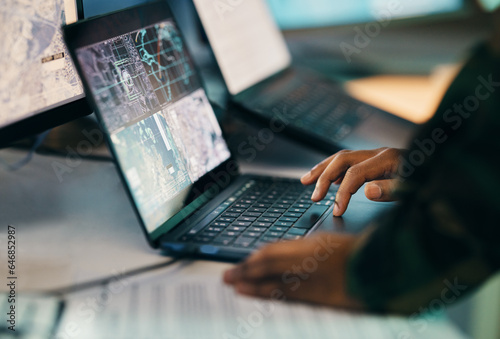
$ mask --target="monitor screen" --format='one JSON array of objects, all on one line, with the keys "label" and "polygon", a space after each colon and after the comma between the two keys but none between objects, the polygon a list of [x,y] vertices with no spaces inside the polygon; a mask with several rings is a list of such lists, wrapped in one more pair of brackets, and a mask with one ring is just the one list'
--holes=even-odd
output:
[{"label": "monitor screen", "polygon": [[234,95],[239,93],[289,66],[291,62],[291,56],[287,48],[285,41],[272,17],[265,0],[223,2],[216,0],[194,0],[195,6],[227,86],[230,93]]},{"label": "monitor screen", "polygon": [[80,34],[81,41],[76,42],[75,54],[83,76],[94,101],[98,114],[107,132],[119,166],[148,234],[153,234],[160,228],[164,232],[175,225],[176,214],[195,201],[195,197],[190,198],[194,185],[209,172],[231,157],[217,119],[204,91],[176,24],[166,11],[159,22],[149,23],[161,14],[157,8],[166,8],[156,4],[145,8],[157,9],[157,13],[141,12],[141,7],[94,20],[84,24],[83,32],[93,30],[93,34]]},{"label": "monitor screen", "polygon": [[[457,11],[464,6],[464,0],[359,0],[355,1],[335,0],[267,0],[274,16],[279,25],[283,29],[296,29],[350,24],[354,23],[374,21],[381,17],[385,17],[385,13],[390,13],[392,19],[399,18],[421,16]],[[391,10],[396,7],[398,10]]]},{"label": "monitor screen", "polygon": [[84,97],[83,87],[64,44],[60,28],[63,24],[77,21],[77,8],[75,0],[48,0],[44,1],[30,0],[21,1],[11,0],[3,0],[0,4],[0,34],[3,40],[3,46],[0,50],[0,88],[0,128],[10,125],[73,102]]},{"label": "monitor screen", "polygon": [[82,0],[84,17],[87,18],[105,14],[127,8],[145,3],[157,1],[155,0],[108,0],[104,1],[100,0]]}]

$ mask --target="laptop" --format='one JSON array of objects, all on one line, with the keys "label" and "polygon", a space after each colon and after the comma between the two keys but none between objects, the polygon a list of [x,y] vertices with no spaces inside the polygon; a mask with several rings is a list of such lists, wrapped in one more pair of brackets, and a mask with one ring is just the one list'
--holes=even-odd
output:
[{"label": "laptop", "polygon": [[347,94],[339,84],[320,76],[311,70],[292,67],[292,59],[284,39],[272,17],[265,0],[239,1],[194,0],[196,9],[233,103],[239,107],[249,117],[262,123],[280,126],[285,135],[331,154],[341,149],[361,149],[383,147],[406,147],[415,129],[415,124],[357,100]]},{"label": "laptop", "polygon": [[[73,59],[84,84],[85,90],[107,137],[107,141],[133,206],[150,245],[171,256],[191,256],[230,261],[241,260],[257,248],[271,242],[296,239],[306,236],[323,225],[322,229],[347,231],[341,219],[334,223],[331,212],[335,194],[334,188],[321,203],[311,203],[312,188],[301,185],[300,180],[240,174],[237,163],[231,153],[171,11],[165,2],[155,2],[80,22],[64,27],[64,36]],[[352,226],[363,224],[355,221]]]}]

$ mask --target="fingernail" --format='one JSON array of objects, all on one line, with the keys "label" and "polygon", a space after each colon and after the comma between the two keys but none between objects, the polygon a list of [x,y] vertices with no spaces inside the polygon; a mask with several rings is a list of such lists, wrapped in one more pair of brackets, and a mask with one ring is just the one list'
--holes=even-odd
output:
[{"label": "fingernail", "polygon": [[306,173],[306,174],[302,176],[301,180],[306,180],[310,178],[312,174],[310,173],[312,172],[310,172]]},{"label": "fingernail", "polygon": [[340,208],[337,202],[334,203],[333,215],[338,216],[339,216],[340,212]]},{"label": "fingernail", "polygon": [[382,192],[381,187],[375,184],[369,184],[368,186],[367,184],[366,190],[367,196],[372,199],[380,199],[382,196]]},{"label": "fingernail", "polygon": [[313,193],[311,197],[312,200],[318,200],[319,198],[319,190],[316,188]]}]

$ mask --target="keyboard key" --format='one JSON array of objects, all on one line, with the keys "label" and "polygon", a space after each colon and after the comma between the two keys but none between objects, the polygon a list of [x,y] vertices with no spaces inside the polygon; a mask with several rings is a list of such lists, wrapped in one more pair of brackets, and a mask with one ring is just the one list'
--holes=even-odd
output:
[{"label": "keyboard key", "polygon": [[232,205],[236,208],[246,209],[250,207],[250,204],[244,204],[239,203]]},{"label": "keyboard key", "polygon": [[219,235],[218,232],[215,232],[205,231],[201,233],[201,237],[208,237],[213,238]]},{"label": "keyboard key", "polygon": [[212,226],[224,228],[222,227],[226,227],[231,223],[227,222],[220,222],[216,221],[218,222],[214,222],[210,225]]},{"label": "keyboard key", "polygon": [[306,209],[302,208],[292,208],[288,211],[290,212],[299,213],[305,213],[306,211]]},{"label": "keyboard key", "polygon": [[282,238],[282,240],[297,240],[302,238],[302,236],[290,234],[285,234]]},{"label": "keyboard key", "polygon": [[220,222],[226,222],[230,223],[234,221],[235,219],[236,218],[222,217],[220,218],[219,218],[215,221]]},{"label": "keyboard key", "polygon": [[299,219],[296,217],[283,217],[279,219],[278,220],[278,221],[283,222],[295,222]]},{"label": "keyboard key", "polygon": [[237,202],[240,204],[246,204],[250,205],[254,203],[256,201],[248,199],[247,199],[243,199]]},{"label": "keyboard key", "polygon": [[241,232],[245,230],[246,228],[247,227],[235,226],[230,226],[226,228],[226,231]]},{"label": "keyboard key", "polygon": [[306,209],[310,207],[312,205],[309,203],[305,204],[296,204],[291,207],[295,209],[300,209],[304,208]]},{"label": "keyboard key", "polygon": [[235,241],[233,245],[241,246],[244,247],[248,247],[252,245],[255,241],[257,239],[249,237],[241,236]]},{"label": "keyboard key", "polygon": [[274,208],[270,208],[268,211],[268,213],[264,213],[264,215],[267,214],[275,214],[273,213],[280,214],[277,216],[279,216],[284,213],[285,213],[286,210],[284,209]]},{"label": "keyboard key", "polygon": [[262,217],[258,219],[257,222],[269,223],[273,223],[274,222],[278,219],[276,218],[270,218],[266,217]]},{"label": "keyboard key", "polygon": [[276,209],[285,209],[285,210],[289,208],[291,206],[288,204],[275,204],[271,206],[271,208]]},{"label": "keyboard key", "polygon": [[303,236],[304,235],[309,231],[306,229],[295,228],[291,228],[287,233],[287,234]]},{"label": "keyboard key", "polygon": [[234,237],[222,236],[221,236],[217,238],[212,242],[215,244],[228,245],[232,243],[235,239]]},{"label": "keyboard key", "polygon": [[263,228],[267,228],[271,226],[273,224],[269,222],[257,222],[252,225],[258,227]]},{"label": "keyboard key", "polygon": [[238,236],[242,233],[241,232],[229,231],[225,231],[220,235],[222,236],[233,237],[233,238]]},{"label": "keyboard key", "polygon": [[274,224],[276,226],[291,227],[293,224],[293,222],[281,222],[279,221]]},{"label": "keyboard key", "polygon": [[281,217],[282,214],[280,213],[264,213],[262,216],[266,218],[277,218]]},{"label": "keyboard key", "polygon": [[251,222],[243,221],[236,221],[230,225],[232,226],[236,226],[247,227],[251,225]]},{"label": "keyboard key", "polygon": [[246,231],[248,232],[243,233],[243,236],[254,238],[257,238],[261,236],[263,234],[260,232],[250,232]]},{"label": "keyboard key", "polygon": [[254,226],[249,227],[247,230],[248,231],[255,232],[259,232],[261,233],[266,231],[267,229],[267,227],[256,227],[254,223]]},{"label": "keyboard key", "polygon": [[326,206],[313,205],[294,225],[295,228],[302,228],[309,229],[313,227],[314,225],[320,218],[328,209],[330,207]]},{"label": "keyboard key", "polygon": [[271,242],[277,242],[280,238],[281,237],[271,236],[265,236],[258,240],[260,241],[268,243]]},{"label": "keyboard key", "polygon": [[195,241],[193,242],[200,243],[209,243],[213,241],[213,237],[206,237],[202,236],[198,236],[193,239]]},{"label": "keyboard key", "polygon": [[259,217],[263,214],[262,213],[254,212],[245,212],[244,214],[243,212],[243,217],[255,217],[253,218]]},{"label": "keyboard key", "polygon": [[297,218],[301,217],[302,213],[294,212],[287,212],[283,215],[286,217],[290,217]]},{"label": "keyboard key", "polygon": [[225,213],[221,215],[223,216],[221,217],[230,218],[238,218],[240,215],[240,213]]},{"label": "keyboard key", "polygon": [[211,226],[206,229],[206,230],[210,232],[220,232],[224,230],[224,228],[222,227],[217,227]]},{"label": "keyboard key", "polygon": [[271,205],[272,204],[268,204],[258,203],[259,204],[254,204],[253,207],[256,208],[261,208],[266,209],[270,207]]},{"label": "keyboard key", "polygon": [[269,228],[270,231],[279,232],[286,232],[288,229],[288,227],[278,226],[271,226],[273,227]]},{"label": "keyboard key", "polygon": [[302,204],[311,204],[311,200],[309,199],[301,199],[297,201],[297,203]]},{"label": "keyboard key", "polygon": [[251,208],[248,210],[249,212],[262,213],[266,212],[266,209],[264,208],[253,208],[255,207]]},{"label": "keyboard key", "polygon": [[284,235],[284,231],[269,231],[265,233],[264,236],[269,237],[274,237],[279,238]]},{"label": "keyboard key", "polygon": [[238,222],[253,222],[258,218],[254,217],[242,217],[244,216],[240,217],[235,221]]},{"label": "keyboard key", "polygon": [[236,208],[232,208],[228,209],[228,212],[232,213],[236,213],[240,214],[246,211],[244,210],[246,209]]}]

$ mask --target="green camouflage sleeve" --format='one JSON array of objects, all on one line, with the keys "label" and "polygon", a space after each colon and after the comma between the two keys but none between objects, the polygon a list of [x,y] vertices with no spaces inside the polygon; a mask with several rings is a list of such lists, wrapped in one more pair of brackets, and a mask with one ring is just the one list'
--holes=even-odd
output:
[{"label": "green camouflage sleeve", "polygon": [[418,134],[406,155],[402,157],[400,170],[401,184],[397,193],[400,202],[391,212],[383,216],[367,231],[349,260],[347,276],[349,293],[365,303],[371,311],[412,313],[448,304],[472,291],[500,269],[500,149],[500,58],[494,55],[486,45],[478,48],[450,87],[434,117]]}]

